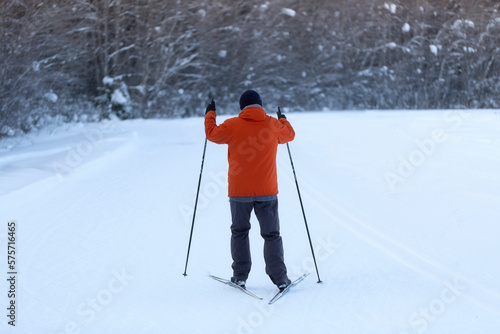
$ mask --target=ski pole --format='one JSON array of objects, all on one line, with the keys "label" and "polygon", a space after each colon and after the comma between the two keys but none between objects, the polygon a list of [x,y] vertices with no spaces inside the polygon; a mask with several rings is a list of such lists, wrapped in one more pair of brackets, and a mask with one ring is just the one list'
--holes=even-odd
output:
[{"label": "ski pole", "polygon": [[201,182],[204,163],[205,155],[207,144],[207,138],[205,138],[205,140],[202,158],[199,178],[195,203],[192,222],[190,234],[188,247],[186,260],[184,274],[182,275],[187,276],[187,269],[190,251],[193,233],[197,206],[198,201]]},{"label": "ski pole", "polygon": [[[304,208],[300,192],[298,183],[294,166],[289,145],[290,144],[286,143],[289,156],[293,173],[300,203],[302,211],[306,229],[310,246],[314,263],[318,279],[317,283],[321,283],[322,282],[320,278],[319,272],[316,260],[313,246],[308,225]],[[281,114],[281,112],[279,108],[278,107],[278,118]]]}]

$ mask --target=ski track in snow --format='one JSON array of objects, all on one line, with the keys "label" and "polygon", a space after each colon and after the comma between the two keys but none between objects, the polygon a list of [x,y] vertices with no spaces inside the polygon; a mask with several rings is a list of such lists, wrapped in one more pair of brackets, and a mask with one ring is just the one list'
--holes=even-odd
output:
[{"label": "ski track in snow", "polygon": [[309,201],[324,212],[329,217],[344,228],[354,233],[359,237],[404,265],[419,273],[427,276],[440,283],[444,283],[450,278],[455,278],[469,287],[475,288],[479,290],[474,292],[476,295],[464,293],[467,298],[493,315],[500,317],[500,294],[493,289],[479,282],[475,279],[467,276],[444,264],[436,261],[404,245],[369,226],[358,218],[351,212],[344,209],[332,201],[314,187],[302,180],[298,183],[303,183],[310,192],[307,192]]},{"label": "ski track in snow", "polygon": [[[446,111],[427,112],[307,113],[287,115],[298,134],[290,146],[323,284],[317,284],[288,154],[284,144],[278,150],[280,216],[287,263],[292,280],[307,271],[311,275],[273,306],[266,303],[276,290],[265,274],[258,225],[252,215],[251,243],[254,266],[246,286],[265,300],[259,301],[205,277],[207,272],[223,277],[230,276],[229,233],[230,218],[226,195],[227,147],[208,143],[187,278],[182,276],[203,147],[203,118],[176,120],[141,120],[69,127],[51,134],[31,135],[24,145],[0,151],[0,245],[6,245],[6,222],[11,219],[19,221],[19,272],[18,323],[15,329],[7,325],[6,316],[0,324],[1,333],[289,333],[467,333],[478,332],[495,334],[500,326],[500,288],[498,284],[499,214],[495,205],[500,197],[498,165],[500,115],[494,112],[451,113],[447,122]],[[428,139],[432,130],[442,128],[448,136],[393,193],[384,179],[384,172],[396,170],[399,156],[406,158],[417,149],[415,142]],[[68,174],[57,174],[53,162],[71,164]],[[7,305],[7,285],[0,285],[0,305]],[[450,284],[464,287],[455,295],[450,294]],[[80,158],[71,156],[80,149]]]}]

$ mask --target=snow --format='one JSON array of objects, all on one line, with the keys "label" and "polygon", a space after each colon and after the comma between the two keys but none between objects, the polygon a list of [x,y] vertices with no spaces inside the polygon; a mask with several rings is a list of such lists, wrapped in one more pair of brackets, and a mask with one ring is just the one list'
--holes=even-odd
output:
[{"label": "snow", "polygon": [[129,88],[134,89],[138,91],[141,95],[145,95],[146,91],[146,86],[144,85],[136,85],[138,86],[133,86]]},{"label": "snow", "polygon": [[370,68],[366,69],[357,73],[358,76],[362,76],[371,77],[373,76],[373,73]]},{"label": "snow", "polygon": [[0,133],[5,135],[9,137],[14,136],[15,132],[12,128],[6,125],[4,125],[0,131]]},{"label": "snow", "polygon": [[53,103],[57,102],[58,98],[58,96],[54,93],[51,91],[47,93],[45,93],[43,97],[48,101]]},{"label": "snow", "polygon": [[435,45],[431,44],[432,45],[429,45],[430,50],[436,57],[438,54],[438,47]]},{"label": "snow", "polygon": [[393,3],[384,3],[384,7],[393,14],[396,14],[397,9],[397,5]]},{"label": "snow", "polygon": [[114,82],[114,79],[108,76],[105,76],[103,79],[103,83],[105,86],[109,86],[109,87],[113,86]]},{"label": "snow", "polygon": [[292,17],[295,17],[296,15],[296,11],[292,9],[288,8],[282,8],[282,14]]},{"label": "snow", "polygon": [[227,55],[227,50],[221,50],[218,52],[218,56],[222,58],[225,58]]},{"label": "snow", "polygon": [[402,31],[406,33],[410,32],[411,28],[409,24],[407,23],[405,23],[402,27]]},{"label": "snow", "polygon": [[464,20],[465,26],[466,24],[469,28],[473,28],[475,27],[475,23],[472,21],[468,20]]},{"label": "snow", "polygon": [[205,18],[207,13],[206,14],[206,10],[202,9],[199,9],[197,12],[197,14],[203,18]]},{"label": "snow", "polygon": [[459,20],[455,20],[452,26],[452,29],[459,30],[461,30],[465,25],[465,27],[474,28],[475,26],[474,22],[469,20],[457,19]]},{"label": "snow", "polygon": [[387,43],[386,46],[387,47],[391,49],[393,49],[397,48],[397,44],[394,42],[389,42],[391,43]]},{"label": "snow", "polygon": [[[280,301],[272,306],[265,303],[277,291],[265,274],[261,240],[254,216],[251,233],[253,268],[246,286],[266,300],[258,301],[209,278],[207,273],[230,278],[229,230],[230,215],[227,197],[227,147],[208,142],[187,277],[183,276],[188,241],[204,142],[203,119],[108,121],[98,124],[74,125],[29,135],[13,145],[0,140],[0,243],[6,253],[7,222],[14,219],[18,225],[19,271],[16,328],[7,325],[6,316],[0,325],[1,333],[376,333],[497,333],[500,326],[499,236],[500,164],[500,114],[496,111],[443,110],[439,111],[287,113],[297,133],[290,146],[322,282],[318,285],[286,146],[280,145],[277,156],[281,226],[290,278],[296,278],[306,271],[311,275]],[[4,279],[0,301],[7,308],[7,286]],[[399,182],[391,183],[385,177],[392,172]]]},{"label": "snow", "polygon": [[121,90],[117,89],[115,89],[112,94],[111,98],[111,102],[115,105],[126,105],[128,102],[127,98],[124,95]]}]

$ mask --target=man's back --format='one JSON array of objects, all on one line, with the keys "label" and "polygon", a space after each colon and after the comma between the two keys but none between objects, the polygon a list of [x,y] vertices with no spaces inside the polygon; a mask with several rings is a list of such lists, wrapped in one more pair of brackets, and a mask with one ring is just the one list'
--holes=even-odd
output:
[{"label": "man's back", "polygon": [[277,145],[293,140],[295,133],[289,122],[285,119],[277,119],[266,115],[265,111],[259,106],[248,106],[238,116],[227,120],[219,126],[216,125],[215,113],[208,113],[205,122],[206,135],[209,140],[219,144],[228,144],[229,178],[229,197],[248,196],[261,196],[276,195],[278,192],[276,166]]}]

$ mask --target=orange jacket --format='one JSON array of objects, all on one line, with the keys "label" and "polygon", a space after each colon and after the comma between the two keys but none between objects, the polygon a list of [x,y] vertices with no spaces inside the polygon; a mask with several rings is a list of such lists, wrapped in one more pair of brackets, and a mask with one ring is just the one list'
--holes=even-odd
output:
[{"label": "orange jacket", "polygon": [[290,123],[285,118],[279,119],[266,115],[265,110],[257,106],[246,107],[237,117],[229,118],[217,127],[216,120],[216,113],[212,110],[205,115],[205,131],[208,140],[218,144],[228,144],[228,157],[229,167],[228,178],[229,188],[228,193],[229,197],[250,196],[265,196],[278,194],[276,163],[277,145],[294,140],[295,133]]}]

